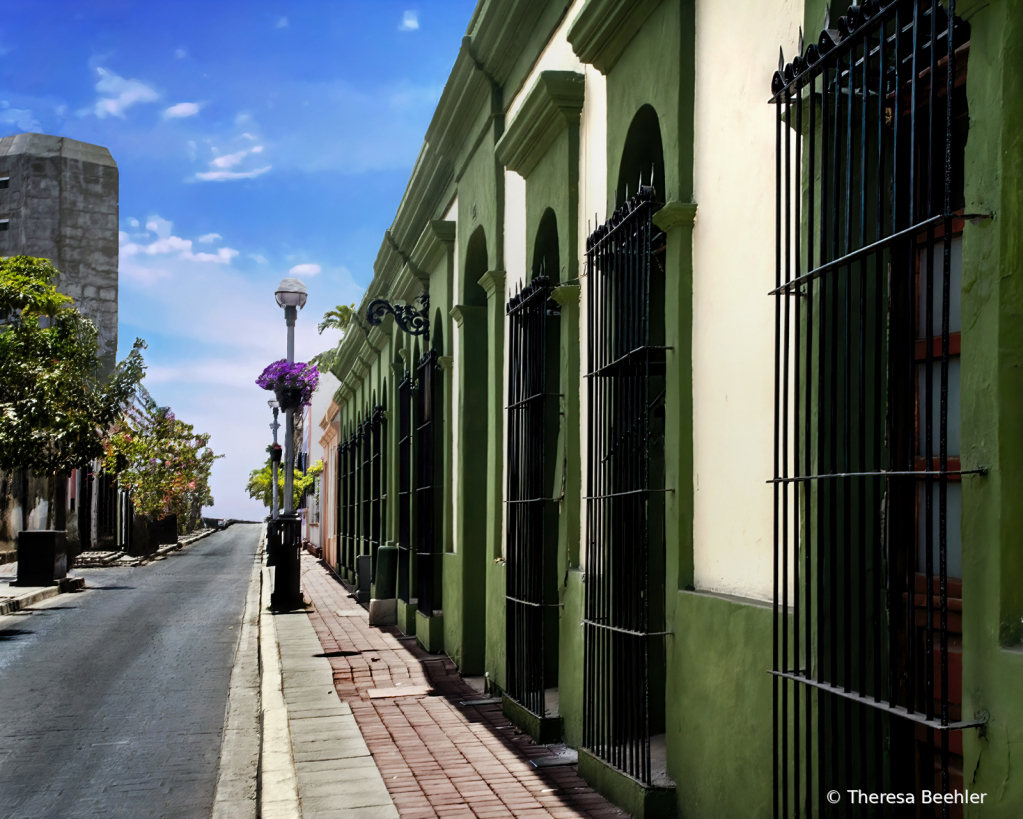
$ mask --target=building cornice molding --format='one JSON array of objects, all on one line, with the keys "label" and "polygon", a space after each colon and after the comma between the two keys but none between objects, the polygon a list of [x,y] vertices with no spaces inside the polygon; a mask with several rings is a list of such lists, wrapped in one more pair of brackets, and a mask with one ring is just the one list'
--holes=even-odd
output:
[{"label": "building cornice molding", "polygon": [[696,203],[684,203],[676,201],[670,201],[653,214],[652,219],[655,225],[666,232],[675,227],[692,227],[695,222],[698,207]]},{"label": "building cornice molding", "polygon": [[318,423],[321,429],[326,429],[330,426],[332,418],[336,415],[340,408],[336,401],[332,400],[330,404],[326,409],[321,419]]},{"label": "building cornice molding", "polygon": [[557,303],[563,307],[568,307],[578,305],[581,293],[581,286],[578,284],[565,284],[554,287],[551,292],[551,296]]},{"label": "building cornice molding", "polygon": [[483,274],[478,281],[479,285],[483,287],[489,300],[496,294],[500,292],[503,298],[505,290],[506,273],[501,270],[492,270]]},{"label": "building cornice molding", "polygon": [[486,308],[481,306],[456,305],[449,310],[449,315],[454,321],[457,327],[461,328],[466,320],[472,321],[473,317],[480,316],[485,312]]},{"label": "building cornice molding", "polygon": [[568,32],[567,38],[575,53],[582,62],[593,65],[603,74],[608,75],[636,34],[656,8],[661,4],[662,0],[587,0]]},{"label": "building cornice molding", "polygon": [[421,234],[412,252],[411,257],[413,264],[421,270],[429,274],[445,255],[452,251],[456,237],[456,222],[436,219],[428,222]]},{"label": "building cornice molding", "polygon": [[542,71],[526,95],[520,108],[496,146],[497,158],[509,169],[527,178],[563,130],[571,126],[578,126],[584,101],[585,77],[578,71]]}]

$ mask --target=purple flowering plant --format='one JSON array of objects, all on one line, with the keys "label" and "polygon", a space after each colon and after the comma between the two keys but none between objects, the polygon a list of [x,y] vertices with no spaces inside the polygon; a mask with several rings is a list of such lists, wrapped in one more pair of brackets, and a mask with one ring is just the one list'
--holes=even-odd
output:
[{"label": "purple flowering plant", "polygon": [[297,362],[289,363],[284,358],[268,365],[256,380],[256,384],[265,390],[271,391],[282,388],[297,388],[302,390],[301,397],[301,404],[310,404],[312,395],[318,385],[319,375],[318,367],[311,363]]}]

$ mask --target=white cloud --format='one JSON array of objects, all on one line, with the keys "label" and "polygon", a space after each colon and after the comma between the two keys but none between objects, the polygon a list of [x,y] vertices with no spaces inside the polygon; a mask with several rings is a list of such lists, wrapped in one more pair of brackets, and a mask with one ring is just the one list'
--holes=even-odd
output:
[{"label": "white cloud", "polygon": [[[215,253],[193,252],[193,241],[172,235],[172,223],[155,215],[147,222],[146,229],[156,233],[158,237],[155,241],[147,244],[132,242],[127,233],[119,232],[120,268],[132,276],[130,268],[133,257],[157,256],[177,253],[177,259],[203,263],[230,264],[231,259],[239,255],[237,250],[226,247],[218,249]],[[212,236],[220,238],[218,234],[208,234],[199,241],[208,240]],[[136,275],[141,280],[145,280],[146,276]],[[150,274],[148,281],[156,280]]]},{"label": "white cloud", "polygon": [[210,233],[202,236],[197,240],[201,243],[211,243],[217,240],[224,238],[218,233]]},{"label": "white cloud", "polygon": [[258,138],[257,137],[250,133],[246,133],[241,134],[241,138],[245,138],[254,141]]},{"label": "white cloud", "polygon": [[0,102],[0,123],[10,124],[15,125],[24,132],[42,132],[43,129],[41,123],[34,116],[33,112],[28,109],[11,108],[9,102],[5,100]]},{"label": "white cloud", "polygon": [[277,22],[275,27],[279,29],[289,27],[289,22],[287,17],[281,17]]},{"label": "white cloud", "polygon": [[163,113],[163,119],[178,118],[184,118],[196,115],[200,109],[200,104],[193,102],[183,102],[174,105],[166,109]]},{"label": "white cloud", "polygon": [[310,276],[318,274],[321,272],[321,266],[313,263],[304,263],[302,264],[297,264],[289,269],[289,273],[296,276],[303,275]]},{"label": "white cloud", "polygon": [[236,179],[248,179],[255,178],[271,170],[271,165],[251,171],[245,172],[217,171],[213,172],[196,173],[196,177],[201,180],[206,181],[224,181]]},{"label": "white cloud", "polygon": [[243,150],[238,152],[218,157],[210,162],[210,166],[217,168],[224,169],[232,167],[240,163],[250,152],[246,150]]},{"label": "white cloud", "polygon": [[[100,119],[111,115],[123,118],[125,110],[139,103],[156,101],[160,96],[155,89],[136,79],[126,79],[101,66],[97,70],[100,77],[94,88],[103,96],[95,102],[92,112]],[[87,108],[78,114],[83,115],[89,112]]]},{"label": "white cloud", "polygon": [[133,217],[128,219],[128,222],[129,226],[134,227],[139,227],[140,223],[139,223],[138,219],[137,219]]},{"label": "white cloud", "polygon": [[403,16],[403,20],[398,29],[402,31],[413,31],[419,29],[418,13],[414,10],[406,10]]},{"label": "white cloud", "polygon": [[185,58],[187,55],[187,51],[183,48],[179,48],[174,51],[174,56],[179,59]]},{"label": "white cloud", "polygon": [[265,256],[261,254],[249,254],[249,258],[250,258],[257,262],[257,264],[267,264],[269,260]]}]

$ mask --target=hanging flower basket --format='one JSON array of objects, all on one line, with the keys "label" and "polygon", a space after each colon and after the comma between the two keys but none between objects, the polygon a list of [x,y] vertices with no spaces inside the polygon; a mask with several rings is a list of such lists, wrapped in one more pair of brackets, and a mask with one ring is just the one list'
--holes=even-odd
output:
[{"label": "hanging flower basket", "polygon": [[257,386],[274,392],[281,410],[293,409],[303,404],[310,404],[312,395],[318,384],[319,373],[316,365],[299,362],[290,363],[285,360],[279,360],[268,366],[256,381]]}]

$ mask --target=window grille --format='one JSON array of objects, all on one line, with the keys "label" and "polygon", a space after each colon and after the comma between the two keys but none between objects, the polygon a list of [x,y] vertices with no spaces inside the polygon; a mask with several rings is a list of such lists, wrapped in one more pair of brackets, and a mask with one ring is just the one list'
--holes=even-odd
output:
[{"label": "window grille", "polygon": [[440,608],[440,590],[436,581],[440,568],[436,534],[439,497],[435,497],[435,487],[440,487],[438,453],[435,444],[439,411],[441,404],[441,389],[435,377],[439,355],[436,350],[430,350],[421,357],[417,365],[417,455],[418,477],[415,490],[417,504],[417,558],[418,610],[428,617]]},{"label": "window grille", "polygon": [[370,482],[368,535],[372,564],[372,574],[374,582],[378,550],[381,543],[386,498],[385,491],[386,484],[383,471],[386,463],[386,436],[383,428],[385,423],[384,408],[378,405],[373,410],[367,422],[371,446],[371,473]]},{"label": "window grille", "polygon": [[362,439],[360,426],[356,425],[349,439],[348,456],[348,474],[345,549],[345,568],[350,572],[354,572],[357,550],[359,489]]},{"label": "window grille", "polygon": [[954,17],[954,2],[900,0],[856,6],[773,78],[773,102],[777,104],[776,211],[774,515],[774,746],[775,816],[847,815],[853,808],[827,802],[827,791],[905,792],[962,790],[961,729],[979,724],[961,713],[960,541],[949,507],[965,474],[958,461],[959,248],[962,222],[962,155],[967,120],[963,87],[969,43],[967,26]]},{"label": "window grille", "polygon": [[507,532],[506,607],[508,649],[507,658],[507,694],[538,716],[546,716],[545,689],[556,685],[557,611],[557,506],[553,496],[553,464],[547,456],[556,442],[560,408],[558,395],[547,390],[558,385],[558,354],[548,355],[549,341],[558,344],[559,305],[550,298],[551,284],[546,276],[535,276],[508,304],[510,356],[508,390]]},{"label": "window grille", "polygon": [[406,370],[398,386],[398,477],[399,481],[398,494],[398,598],[406,603],[410,602],[410,569],[412,494],[412,380],[410,371]]},{"label": "window grille", "polygon": [[348,441],[347,439],[338,444],[336,455],[335,496],[334,500],[335,506],[335,533],[336,561],[335,570],[339,573],[345,564],[343,549],[344,539],[346,535],[346,525],[345,520],[347,480]]},{"label": "window grille", "polygon": [[663,313],[651,307],[663,305],[663,234],[651,220],[659,206],[653,186],[643,187],[587,239],[588,327],[588,424],[586,588],[584,622],[585,643],[583,744],[595,755],[647,785],[652,783],[650,741],[663,719],[663,601],[664,595],[663,490],[663,376],[664,372]]},{"label": "window grille", "polygon": [[357,555],[373,554],[372,545],[372,525],[373,477],[374,455],[372,421],[370,416],[366,416],[361,423],[361,451],[362,459],[360,472],[359,495],[360,528]]}]

